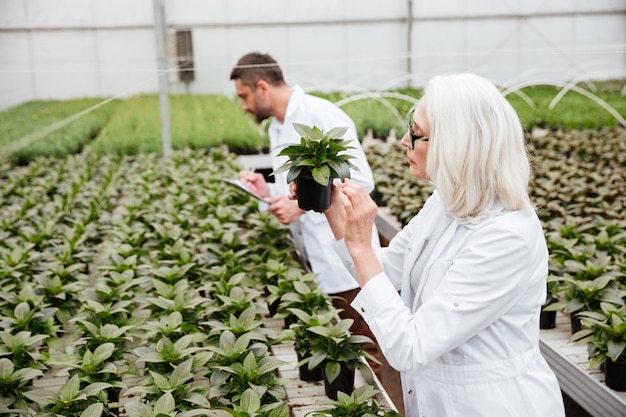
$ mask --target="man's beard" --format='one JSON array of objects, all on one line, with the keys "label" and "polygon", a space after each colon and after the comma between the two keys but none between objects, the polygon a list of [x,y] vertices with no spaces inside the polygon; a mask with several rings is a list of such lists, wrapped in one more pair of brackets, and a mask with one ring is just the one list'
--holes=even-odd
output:
[{"label": "man's beard", "polygon": [[265,120],[271,116],[264,113],[258,113],[256,114],[255,115],[256,120],[259,124],[261,123]]},{"label": "man's beard", "polygon": [[258,102],[255,102],[255,110],[254,115],[258,123],[260,123],[272,116],[271,111],[271,110],[268,105],[264,105]]}]

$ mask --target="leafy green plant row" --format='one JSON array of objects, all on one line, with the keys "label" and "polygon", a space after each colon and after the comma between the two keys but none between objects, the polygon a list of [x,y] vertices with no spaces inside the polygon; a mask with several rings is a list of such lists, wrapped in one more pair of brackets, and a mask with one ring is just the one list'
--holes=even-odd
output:
[{"label": "leafy green plant row", "polygon": [[[210,153],[186,150],[165,161],[152,153],[130,158],[84,154],[64,159],[40,160],[22,168],[3,165],[0,174],[6,178],[0,191],[2,209],[0,265],[0,415],[79,416],[119,415],[122,410],[128,415],[218,415],[286,417],[290,414],[284,387],[275,370],[283,363],[270,354],[270,346],[294,335],[294,331],[275,332],[263,327],[263,320],[273,303],[278,305],[277,317],[284,317],[291,311],[316,315],[318,310],[333,319],[327,324],[334,340],[353,340],[343,321],[333,325],[336,314],[310,274],[305,274],[296,259],[288,231],[271,214],[258,212],[254,201],[219,182],[223,176],[236,175],[235,155],[217,149]],[[38,383],[42,375],[50,378],[66,374],[60,387],[49,388]],[[352,361],[359,356],[348,350],[342,351],[338,361]],[[328,356],[324,362],[330,370],[339,365]]]},{"label": "leafy green plant row", "polygon": [[[0,112],[0,151],[23,164],[40,156],[59,156],[78,152],[84,148],[96,153],[114,153],[131,155],[146,152],[161,152],[160,114],[157,95],[141,95],[134,97],[111,101],[96,110],[81,117],[64,127],[16,151],[11,148],[16,141],[41,133],[46,129],[104,100],[94,99],[31,102]],[[193,148],[205,149],[225,144],[235,153],[249,153],[267,149],[269,141],[265,130],[256,126],[252,118],[239,110],[237,101],[224,96],[214,95],[171,95],[170,100],[170,120],[173,149]],[[527,130],[537,126],[553,129],[571,129],[615,127],[619,120],[598,104],[577,92],[571,90],[557,102],[552,103],[561,89],[550,86],[540,85],[509,92],[507,97],[518,112]],[[404,89],[361,96],[357,93],[313,93],[339,103],[355,121],[360,138],[369,130],[378,138],[384,138],[393,133],[404,132],[406,113],[422,93],[420,89]],[[626,117],[626,102],[622,93],[624,80],[578,85],[604,101],[623,117]]]},{"label": "leafy green plant row", "polygon": [[[239,400],[222,382],[236,380],[236,363],[245,364],[245,372],[272,376],[277,364],[267,353],[270,339],[260,328],[258,288],[240,286],[264,269],[263,252],[283,259],[291,247],[281,242],[281,229],[257,215],[244,196],[216,186],[217,173],[233,172],[232,157],[193,158],[187,153],[163,169],[158,160],[145,155],[135,164],[110,158],[80,158],[21,168],[2,191],[7,206],[16,208],[3,224],[1,298],[2,324],[0,351],[5,360],[2,365],[13,391],[3,393],[5,411],[15,412],[37,403],[41,414],[81,415],[96,402],[105,403],[104,414],[114,413],[126,370],[134,363],[144,363],[142,384],[132,389],[149,403],[170,391],[179,411],[208,405],[209,398]],[[68,367],[71,377],[59,391],[40,389],[19,392],[43,371],[48,373]],[[208,378],[216,384],[205,390],[189,380],[203,368],[217,370]],[[279,386],[266,380],[267,394],[257,392],[258,397],[282,396]],[[238,237],[253,224],[262,235],[254,245],[254,232],[248,241]],[[99,205],[102,195],[125,202],[119,205]],[[101,167],[110,181],[90,174],[91,166]],[[239,396],[251,382],[262,386],[261,381],[239,382]],[[249,251],[259,257],[253,261],[244,255]],[[38,195],[38,200],[26,203],[31,195]],[[223,358],[248,352],[245,357]],[[228,354],[234,344],[238,349]],[[43,221],[45,234],[40,233]],[[77,352],[66,356],[62,352]]]}]

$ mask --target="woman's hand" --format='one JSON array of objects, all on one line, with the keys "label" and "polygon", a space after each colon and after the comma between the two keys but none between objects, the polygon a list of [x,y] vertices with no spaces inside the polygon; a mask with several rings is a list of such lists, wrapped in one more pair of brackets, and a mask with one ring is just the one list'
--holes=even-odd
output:
[{"label": "woman's hand", "polygon": [[371,249],[372,231],[378,209],[377,205],[372,199],[367,191],[352,181],[346,179],[342,185],[340,194],[345,218],[344,227],[344,239],[348,248],[353,255],[365,249]]},{"label": "woman's hand", "polygon": [[361,287],[365,286],[370,279],[383,271],[382,266],[378,260],[377,255],[372,245],[372,231],[378,209],[377,205],[372,199],[367,191],[350,180],[345,180],[341,188],[340,197],[345,218],[344,225],[344,241],[353,260],[357,278]]},{"label": "woman's hand", "polygon": [[342,184],[333,181],[332,185],[333,189],[330,207],[324,211],[324,213],[336,240],[340,240],[344,237],[345,221],[345,210],[344,208],[346,196],[341,192]]}]

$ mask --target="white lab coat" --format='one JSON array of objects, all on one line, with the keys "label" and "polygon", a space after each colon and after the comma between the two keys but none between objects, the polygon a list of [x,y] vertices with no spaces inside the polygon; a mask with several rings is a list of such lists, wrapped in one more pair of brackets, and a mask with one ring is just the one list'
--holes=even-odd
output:
[{"label": "white lab coat", "polygon": [[[282,123],[274,117],[268,129],[272,156],[272,164],[274,171],[288,160],[286,156],[276,156],[279,152],[278,145],[300,143],[300,136],[294,128],[292,123],[300,123],[326,131],[336,127],[345,127],[349,129],[342,139],[350,140],[354,149],[347,151],[356,158],[350,160],[359,170],[351,170],[351,179],[370,192],[374,189],[374,181],[372,172],[358,138],[355,126],[351,118],[337,106],[329,101],[315,96],[305,94],[301,87],[294,85],[286,111],[285,119]],[[302,258],[309,263],[313,272],[317,274],[317,281],[325,294],[334,294],[358,288],[358,284],[344,267],[342,261],[328,244],[333,238],[333,234],[324,215],[313,211],[307,211],[295,222],[290,225],[291,232]],[[270,196],[289,195],[288,185],[286,181],[287,172],[276,176],[275,183],[270,184]],[[380,248],[380,242],[375,227],[372,234],[372,243]]]},{"label": "white lab coat", "polygon": [[[548,252],[540,222],[536,215],[522,212],[506,212],[500,203],[495,204],[488,218],[476,225],[463,225],[454,220],[435,245],[415,291],[411,289],[409,273],[439,217],[446,213],[436,191],[417,216],[378,254],[384,270],[366,284],[352,304],[368,323],[389,363],[402,373],[403,393],[407,417],[483,416],[558,417],[565,415],[561,392],[555,376],[539,351],[539,314],[546,295],[546,280],[548,269]],[[354,268],[342,240],[333,244],[349,268]]]}]

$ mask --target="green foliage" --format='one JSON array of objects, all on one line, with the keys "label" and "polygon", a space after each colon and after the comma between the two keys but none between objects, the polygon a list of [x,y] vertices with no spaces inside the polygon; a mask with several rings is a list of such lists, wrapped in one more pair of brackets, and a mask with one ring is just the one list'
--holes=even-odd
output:
[{"label": "green foliage", "polygon": [[147,370],[158,372],[162,374],[169,373],[177,366],[188,359],[193,359],[193,368],[196,369],[201,367],[209,361],[213,355],[207,351],[206,347],[198,346],[203,342],[206,337],[200,337],[196,334],[188,334],[173,342],[166,337],[162,337],[154,346],[145,346],[137,348],[133,351],[137,357],[137,363],[146,363]]},{"label": "green foliage", "polygon": [[311,413],[313,417],[366,417],[364,416],[373,417],[377,416],[388,417],[400,417],[399,413],[393,410],[385,411],[380,409],[374,398],[379,391],[373,387],[368,385],[364,385],[355,389],[350,395],[342,392],[337,392],[337,400],[327,402],[330,407]]},{"label": "green foliage", "polygon": [[14,150],[9,154],[10,159],[20,163],[26,163],[40,157],[61,157],[78,152],[94,137],[98,135],[100,131],[107,123],[111,115],[114,111],[117,103],[111,102],[72,121],[68,124],[30,143],[22,139],[33,137],[55,125],[103,101],[99,98],[87,98],[62,101],[32,101],[0,112],[0,149],[10,144],[21,143],[16,141],[21,140],[27,145]]},{"label": "green foliage", "polygon": [[49,336],[44,334],[33,334],[28,331],[21,331],[14,334],[6,330],[0,332],[0,357],[9,358],[18,369],[31,367],[36,369],[45,370],[46,368],[43,363],[47,355],[45,350],[41,349],[42,341],[46,340]]},{"label": "green foliage", "polygon": [[362,358],[366,358],[373,361],[378,362],[379,361],[361,348],[366,343],[374,343],[368,336],[350,334],[349,330],[354,320],[350,319],[337,319],[319,326],[307,327],[307,331],[317,335],[314,340],[310,358],[304,359],[301,363],[305,363],[308,359],[309,367],[314,368],[323,363],[325,378],[331,383],[336,379],[342,368],[354,369],[359,367],[366,377],[371,377],[371,370],[362,362]]},{"label": "green foliage", "polygon": [[346,134],[347,128],[334,128],[327,132],[323,132],[315,126],[311,127],[294,122],[294,128],[301,136],[300,144],[290,144],[280,145],[281,150],[277,156],[287,156],[289,160],[271,174],[274,175],[287,172],[287,183],[293,182],[302,172],[310,172],[316,182],[323,186],[328,186],[330,180],[334,178],[344,179],[350,177],[350,169],[359,169],[349,161],[353,157],[345,152],[355,147],[348,145],[349,140],[339,139]]},{"label": "green foliage", "polygon": [[11,360],[7,358],[0,358],[0,416],[4,413],[26,414],[28,410],[28,401],[24,393],[32,389],[32,381],[44,374],[41,370],[28,367],[16,368]]},{"label": "green foliage", "polygon": [[129,389],[129,394],[142,394],[144,399],[148,402],[158,401],[162,396],[163,393],[171,393],[177,411],[188,411],[200,407],[206,407],[211,406],[208,397],[210,398],[209,389],[196,385],[193,380],[194,376],[193,370],[194,359],[190,358],[174,367],[172,371],[164,374],[153,371],[148,372],[149,376],[142,381],[141,384]]},{"label": "green foliage", "polygon": [[[570,91],[564,96],[551,108],[551,104],[562,88],[538,85],[524,88],[520,90],[525,97],[530,98],[530,103],[515,93],[508,94],[507,98],[516,110],[526,129],[531,130],[535,125],[551,129],[598,129],[617,125],[616,119],[605,109],[590,99],[575,91]],[[603,100],[624,117],[626,113],[626,103],[620,91],[623,86],[619,87],[618,83],[595,83],[600,90],[595,92],[582,83],[578,85]]]},{"label": "green foliage", "polygon": [[582,330],[572,335],[572,339],[578,343],[586,343],[588,347],[588,351],[591,369],[597,367],[608,359],[615,362],[624,355],[626,348],[626,306],[618,302],[618,304],[603,302],[597,311],[584,311],[578,314],[581,319]]},{"label": "green foliage", "polygon": [[[233,149],[250,149],[255,150],[267,146],[268,140],[266,134],[260,134],[252,119],[237,108],[233,102],[223,96],[197,95],[170,95],[171,139],[172,149],[179,150],[188,147],[198,149],[215,147],[224,144]],[[87,148],[90,152],[101,153],[120,153],[130,155],[145,153],[161,153],[162,149],[158,95],[141,95],[121,101],[110,122]]]},{"label": "green foliage", "polygon": [[[58,415],[62,415],[66,417],[84,417],[100,408],[94,405],[100,402],[99,396],[107,389],[111,387],[109,383],[98,382],[87,385],[84,389],[80,389],[80,381],[78,375],[74,375],[61,387],[56,391],[42,388],[38,389],[34,389],[25,393],[26,397],[38,404],[40,411],[35,415],[38,417],[55,417]],[[87,414],[83,414],[92,404],[94,407]]]},{"label": "green foliage", "polygon": [[[0,153],[7,154],[8,146],[23,138],[43,136],[29,145],[12,153],[10,158],[20,163],[32,161],[39,157],[60,157],[86,149],[97,154],[114,153],[132,155],[149,152],[160,154],[162,150],[158,96],[153,94],[114,100],[106,103],[92,112],[88,112],[60,129],[47,134],[45,130],[104,101],[96,98],[61,101],[33,101],[0,112]],[[174,149],[208,149],[225,145],[235,152],[249,153],[267,149],[269,142],[267,134],[262,127],[256,125],[252,117],[239,109],[237,102],[220,95],[187,95],[169,96],[171,140]],[[551,104],[561,89],[552,86],[539,85],[523,88],[518,92],[509,92],[507,98],[517,111],[528,132],[536,126],[552,129],[570,129],[615,127],[618,123],[614,116],[589,98],[570,90],[551,109]],[[312,93],[338,103],[354,121],[360,138],[369,130],[378,138],[385,138],[393,132],[399,137],[405,130],[405,117],[411,107],[422,95],[421,89],[410,88],[390,91],[359,93],[348,92]],[[604,101],[623,117],[626,116],[626,101],[622,98],[623,80],[604,82],[589,82],[576,85]]]},{"label": "green foliage", "polygon": [[226,330],[221,333],[219,340],[219,346],[209,346],[209,350],[216,354],[214,362],[211,367],[211,378],[220,380],[227,389],[224,395],[234,403],[240,401],[242,395],[248,388],[252,388],[262,399],[263,403],[271,403],[284,400],[286,396],[285,390],[277,376],[277,368],[285,363],[269,353],[268,346],[262,343],[253,342],[253,333],[245,333],[237,338],[230,330]]},{"label": "green foliage", "polygon": [[214,412],[216,417],[289,417],[290,413],[288,404],[285,402],[278,402],[267,404],[262,403],[260,395],[254,390],[250,388],[244,391],[240,399],[237,403],[233,404],[232,408],[216,409]]},{"label": "green foliage", "polygon": [[181,417],[204,416],[215,416],[215,410],[198,407],[186,411],[180,412],[177,411],[177,404],[173,395],[169,392],[166,392],[151,404],[147,404],[139,402],[131,402],[125,405],[128,417]]}]

